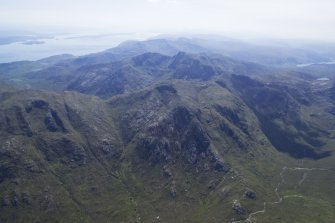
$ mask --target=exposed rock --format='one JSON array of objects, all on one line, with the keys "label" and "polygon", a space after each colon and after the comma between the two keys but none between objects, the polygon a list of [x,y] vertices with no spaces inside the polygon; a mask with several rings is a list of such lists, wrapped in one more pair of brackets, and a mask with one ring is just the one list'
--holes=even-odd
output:
[{"label": "exposed rock", "polygon": [[23,192],[21,196],[22,198],[22,203],[26,205],[31,205],[32,201],[31,203],[31,198],[29,193],[27,192]]},{"label": "exposed rock", "polygon": [[33,173],[39,173],[43,172],[37,165],[33,160],[27,160],[24,162],[24,166],[25,170],[26,170]]},{"label": "exposed rock", "polygon": [[15,106],[8,110],[6,117],[7,127],[8,132],[11,133],[22,135],[26,135],[30,137],[34,134],[33,133],[29,123],[28,122],[23,112],[22,113],[22,108],[18,106]]},{"label": "exposed rock", "polygon": [[171,159],[170,158],[169,152],[171,148],[169,142],[163,138],[160,139],[156,138],[152,138],[146,137],[148,138],[143,139],[138,143],[137,148],[138,151],[141,158],[148,160],[153,164],[159,162],[165,162]]},{"label": "exposed rock", "polygon": [[15,185],[19,185],[22,181],[21,178],[15,178],[14,180],[13,178],[13,182]]},{"label": "exposed rock", "polygon": [[65,132],[66,130],[63,123],[61,119],[58,115],[56,111],[51,110],[51,111],[46,114],[44,121],[46,127],[49,131],[54,132],[61,131]]},{"label": "exposed rock", "polygon": [[46,101],[38,99],[34,99],[36,100],[31,101],[31,103],[25,107],[25,111],[28,113],[30,113],[31,112],[33,108],[44,109],[48,107],[49,105]]},{"label": "exposed rock", "polygon": [[193,164],[194,164],[198,161],[201,156],[201,153],[205,152],[209,149],[210,142],[208,138],[199,124],[195,123],[194,125],[190,127],[186,134],[183,138],[181,145],[183,150],[184,156],[188,163]]},{"label": "exposed rock", "polygon": [[192,117],[190,111],[185,107],[180,106],[180,107],[175,108],[173,111],[173,120],[177,130],[182,130],[187,127],[190,122]]},{"label": "exposed rock", "polygon": [[170,195],[174,198],[175,198],[177,194],[176,183],[177,182],[173,181],[171,186],[170,189]]},{"label": "exposed rock", "polygon": [[0,199],[0,206],[3,207],[9,207],[11,203],[10,198],[8,195],[5,196]]},{"label": "exposed rock", "polygon": [[109,138],[105,138],[98,142],[96,146],[104,153],[102,154],[109,156],[107,157],[115,158],[119,158],[121,156],[121,152],[117,147],[114,142],[114,139]]},{"label": "exposed rock", "polygon": [[37,100],[33,100],[31,103],[32,106],[36,108],[45,108],[49,106],[49,103],[45,101],[40,99],[35,99]]},{"label": "exposed rock", "polygon": [[252,190],[248,188],[246,188],[246,190],[244,194],[244,198],[245,197],[249,199],[256,199],[256,192],[255,192]]},{"label": "exposed rock", "polygon": [[159,216],[155,217],[155,218],[153,222],[156,223],[161,222],[161,220],[160,216]]},{"label": "exposed rock", "polygon": [[163,176],[168,177],[172,177],[173,175],[171,170],[168,166],[164,166],[163,169]]},{"label": "exposed rock", "polygon": [[31,105],[27,105],[26,107],[25,105],[25,109],[26,113],[30,113],[32,111],[33,107]]},{"label": "exposed rock", "polygon": [[209,155],[208,155],[210,158],[211,163],[211,167],[216,171],[221,172],[223,172],[227,170],[227,168],[222,160],[215,155],[212,151],[208,151]]},{"label": "exposed rock", "polygon": [[210,167],[208,163],[204,163],[204,170],[206,171],[210,170]]},{"label": "exposed rock", "polygon": [[214,190],[218,183],[218,181],[216,180],[211,180],[207,185],[208,190]]},{"label": "exposed rock", "polygon": [[82,145],[76,142],[71,139],[66,137],[61,137],[63,138],[57,138],[53,140],[45,141],[42,139],[39,140],[39,148],[45,153],[48,160],[53,161],[57,160],[61,160],[65,162],[75,162],[80,165],[82,165],[86,163],[86,152]]},{"label": "exposed rock", "polygon": [[0,183],[5,180],[7,179],[11,179],[13,178],[17,175],[17,171],[18,171],[16,167],[14,165],[10,164],[0,164]]},{"label": "exposed rock", "polygon": [[15,191],[12,196],[11,203],[13,207],[18,207],[19,205],[19,196]]},{"label": "exposed rock", "polygon": [[236,144],[238,148],[242,149],[246,149],[247,147],[245,143],[245,142],[242,141],[238,135],[230,126],[226,121],[222,121],[219,125],[220,130],[226,134],[226,136]]},{"label": "exposed rock", "polygon": [[46,194],[43,198],[40,203],[42,209],[48,210],[52,210],[52,209],[56,208],[56,202],[54,200],[52,195]]},{"label": "exposed rock", "polygon": [[166,92],[174,94],[178,93],[177,92],[177,90],[172,86],[174,85],[159,85],[161,86],[157,86],[156,88],[160,93],[164,93]]},{"label": "exposed rock", "polygon": [[[148,160],[152,164],[164,162],[167,163],[174,162],[177,160],[184,162],[185,164],[200,165],[195,167],[199,170],[214,170],[222,173],[226,168],[223,161],[215,155],[212,151],[210,139],[199,121],[190,111],[187,107],[182,106],[178,106],[171,111],[168,115],[152,124],[149,127],[149,134],[144,134],[138,142],[136,148],[141,158]],[[162,174],[169,177],[170,173],[167,172]]]},{"label": "exposed rock", "polygon": [[222,199],[224,199],[228,197],[230,193],[231,189],[231,187],[230,186],[227,186],[223,187],[220,191],[220,195]]},{"label": "exposed rock", "polygon": [[233,202],[232,209],[238,214],[243,214],[245,213],[245,209],[243,208],[238,200],[234,200]]},{"label": "exposed rock", "polygon": [[248,127],[243,118],[244,117],[240,117],[239,112],[244,109],[243,108],[233,109],[228,107],[224,107],[219,105],[215,105],[214,107],[219,114],[223,117],[225,118],[231,123],[242,130],[246,135],[250,135]]},{"label": "exposed rock", "polygon": [[239,112],[237,111],[235,111],[227,107],[225,107],[218,105],[213,106],[215,107],[216,111],[218,111],[222,116],[226,118],[231,122],[236,125],[240,123],[241,121],[237,113]]}]

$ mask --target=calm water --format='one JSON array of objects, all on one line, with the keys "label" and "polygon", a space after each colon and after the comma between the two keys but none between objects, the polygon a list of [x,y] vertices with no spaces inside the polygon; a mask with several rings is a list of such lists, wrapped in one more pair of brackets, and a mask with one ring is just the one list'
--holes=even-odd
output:
[{"label": "calm water", "polygon": [[[122,34],[90,35],[68,35],[56,36],[50,39],[39,39],[39,44],[24,44],[20,42],[4,45],[0,45],[0,63],[4,63],[8,62],[24,60],[36,60],[47,57],[55,55],[64,54],[71,54],[77,56],[102,51],[116,46],[120,43],[127,40],[143,40],[149,38],[155,34],[127,33]],[[40,42],[45,42],[41,45]]]},{"label": "calm water", "polygon": [[321,62],[315,63],[301,64],[295,65],[298,67],[306,67],[314,65],[331,65],[335,64],[335,61],[330,61],[332,62]]}]

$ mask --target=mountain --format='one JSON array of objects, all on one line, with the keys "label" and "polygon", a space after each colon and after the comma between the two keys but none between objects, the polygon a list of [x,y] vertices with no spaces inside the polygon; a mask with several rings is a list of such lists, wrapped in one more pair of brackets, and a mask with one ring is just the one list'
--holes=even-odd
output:
[{"label": "mountain", "polygon": [[172,56],[176,54],[180,51],[186,50],[190,53],[196,53],[205,52],[205,49],[187,42],[179,40],[174,41],[172,40],[156,39],[142,42],[134,41],[130,41],[123,43],[116,47],[103,52],[77,57],[69,55],[60,55],[36,61],[24,61],[0,64],[0,79],[11,83],[20,87],[29,88],[39,88],[57,90],[64,90],[72,77],[73,74],[78,72],[77,70],[83,67],[107,64],[131,58],[142,54],[155,52],[160,54]]},{"label": "mountain", "polygon": [[128,42],[106,52],[80,57],[65,55],[37,61],[18,62],[0,65],[0,96],[0,222],[224,222],[251,221],[255,219],[259,222],[286,222],[290,219],[301,222],[331,222],[334,217],[334,132],[333,127],[335,123],[334,82],[330,75],[325,79],[307,70],[273,67],[234,59],[204,51],[183,39],[176,41],[159,39],[140,42]]},{"label": "mountain", "polygon": [[94,62],[81,65],[77,64],[77,60],[70,59],[44,67],[43,61],[31,62],[22,62],[6,64],[2,65],[3,69],[1,79],[14,84],[22,88],[31,88],[61,91],[66,90],[74,90],[82,93],[98,95],[105,98],[114,95],[140,89],[153,83],[160,80],[177,79],[191,79],[208,80],[216,76],[225,75],[237,72],[238,73],[248,75],[261,75],[265,73],[272,73],[273,71],[264,66],[248,62],[242,62],[233,60],[219,55],[211,56],[204,54],[192,54],[183,52],[179,52],[172,56],[168,56],[158,53],[149,52],[107,63],[95,64]]},{"label": "mountain", "polygon": [[[217,91],[227,97],[227,102],[236,100],[227,90],[216,84],[188,83],[184,81],[171,83],[161,84],[134,94],[117,97],[105,101],[71,92],[60,94],[28,90],[4,94],[1,101],[1,140],[3,144],[1,150],[1,218],[1,222],[22,221],[52,221],[56,219],[62,221],[80,222],[96,220],[103,222],[110,220],[119,221],[136,222],[139,215],[145,223],[159,216],[167,221],[172,214],[181,221],[186,216],[195,220],[192,216],[193,210],[203,208],[199,203],[211,198],[211,193],[220,193],[219,186],[226,176],[236,176],[224,152],[237,148],[248,158],[247,151],[257,154],[259,149],[252,149],[250,145],[259,143],[264,136],[254,136],[256,141],[245,144],[241,139],[254,137],[251,129],[255,128],[255,116],[247,120],[246,114],[241,113],[242,121],[236,127],[229,118],[225,118],[221,110],[226,102],[210,97],[213,102],[212,107],[216,114],[211,118],[208,110],[198,100],[198,96],[208,100],[210,91]],[[181,207],[170,212],[164,210],[172,203]],[[206,219],[211,209],[198,216],[198,220]],[[243,185],[235,185],[233,190],[243,190]],[[226,131],[236,136],[232,138],[226,136]],[[216,217],[225,216],[218,212]],[[216,127],[215,122],[222,123]]]},{"label": "mountain", "polygon": [[[181,37],[162,36],[144,41],[128,41],[120,44],[119,46],[97,53],[76,57],[69,55],[62,55],[43,60],[33,61],[16,62],[0,64],[0,79],[25,88],[40,88],[56,90],[65,90],[72,75],[76,76],[79,70],[83,71],[84,67],[96,66],[118,62],[148,53],[158,53],[167,56],[172,57],[181,52],[193,55],[198,54],[205,54],[213,58],[221,57],[238,62],[242,62],[265,67],[272,66],[266,72],[271,74],[274,69],[288,68],[293,71],[297,65],[332,61],[333,55],[328,51],[333,47],[323,45],[319,47],[313,46],[304,46],[291,47],[287,44],[283,43],[269,43],[265,41],[253,43],[244,41],[212,36],[191,36],[187,38]],[[243,74],[253,73],[249,67]]]}]

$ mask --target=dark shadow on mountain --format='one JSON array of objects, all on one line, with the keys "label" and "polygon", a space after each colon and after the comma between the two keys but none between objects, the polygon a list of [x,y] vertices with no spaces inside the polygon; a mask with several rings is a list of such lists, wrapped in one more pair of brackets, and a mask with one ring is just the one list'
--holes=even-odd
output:
[{"label": "dark shadow on mountain", "polygon": [[[277,86],[269,86],[245,76],[239,75],[232,75],[232,83],[234,87],[239,93],[247,105],[253,110],[260,122],[262,130],[271,143],[278,151],[286,153],[295,158],[303,158],[320,159],[331,155],[332,151],[321,151],[318,149],[326,143],[317,138],[322,135],[327,135],[328,133],[312,127],[300,119],[299,115],[297,111],[300,105],[299,100],[295,100],[301,95],[294,95],[292,90],[283,89]],[[291,125],[298,131],[295,133],[291,132],[284,129],[274,121],[277,120],[288,126]]]}]

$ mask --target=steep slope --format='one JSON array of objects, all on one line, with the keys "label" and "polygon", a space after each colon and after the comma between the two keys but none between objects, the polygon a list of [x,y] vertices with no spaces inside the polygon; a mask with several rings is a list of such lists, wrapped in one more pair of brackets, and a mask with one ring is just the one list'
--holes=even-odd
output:
[{"label": "steep slope", "polygon": [[[323,137],[327,137],[329,133],[325,126],[319,126],[312,122],[307,114],[313,117],[313,108],[320,99],[310,91],[311,84],[302,82],[297,84],[287,85],[283,85],[277,82],[265,84],[251,79],[245,76],[232,75],[232,83],[235,88],[240,94],[243,99],[253,110],[262,124],[262,129],[275,147],[279,150],[288,153],[296,158],[308,157],[316,159],[331,155],[329,150],[323,151],[321,147],[327,144],[323,141]],[[328,111],[325,108],[323,112]]]},{"label": "steep slope", "polygon": [[[58,221],[75,222],[88,222],[93,220],[104,221],[111,216],[118,221],[125,220],[129,222],[135,218],[134,208],[127,191],[121,181],[113,175],[113,168],[118,165],[118,150],[122,148],[119,143],[107,116],[103,114],[103,104],[95,100],[73,94],[57,95],[48,93],[25,91],[5,95],[1,100],[1,185],[1,222],[54,222]],[[104,164],[104,160],[109,160],[109,166]],[[116,212],[111,214],[110,210]]]},{"label": "steep slope", "polygon": [[[251,210],[253,201],[248,201],[243,208],[234,211],[231,207],[233,200],[242,196],[247,188],[253,188],[261,199],[266,192],[260,189],[272,182],[264,179],[256,181],[252,181],[254,175],[247,166],[257,167],[258,160],[270,164],[275,153],[265,136],[259,133],[258,121],[249,109],[226,89],[217,84],[185,81],[177,81],[154,86],[134,94],[118,96],[107,101],[74,93],[55,94],[37,91],[24,91],[3,94],[1,98],[1,176],[0,190],[1,204],[1,222],[41,221],[46,222],[64,221],[69,222],[105,222],[116,221],[137,222],[139,218],[143,223],[162,219],[166,222],[181,222],[187,219],[193,222],[200,222],[211,219],[212,222],[220,222],[224,219],[231,219],[235,216],[243,217]],[[241,164],[239,159],[249,159],[250,163]],[[280,166],[273,165],[268,169],[276,169]]]}]

